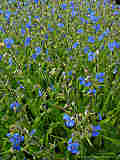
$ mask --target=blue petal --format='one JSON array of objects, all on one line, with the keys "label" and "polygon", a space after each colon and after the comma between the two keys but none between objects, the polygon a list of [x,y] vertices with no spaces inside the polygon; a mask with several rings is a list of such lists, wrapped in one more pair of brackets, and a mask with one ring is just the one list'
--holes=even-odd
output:
[{"label": "blue petal", "polygon": [[30,136],[32,136],[36,131],[34,128],[30,133]]},{"label": "blue petal", "polygon": [[72,48],[76,48],[78,46],[79,42],[76,42],[74,43]]},{"label": "blue petal", "polygon": [[61,23],[56,24],[59,26],[57,27],[64,27],[64,25],[65,24]]},{"label": "blue petal", "polygon": [[90,82],[88,82],[84,84],[86,85],[84,86],[88,87],[92,85],[92,83]]},{"label": "blue petal", "polygon": [[21,142],[24,141],[24,136],[21,136],[20,140]]},{"label": "blue petal", "polygon": [[99,119],[100,120],[102,120],[102,116],[101,116],[100,112],[98,113]]},{"label": "blue petal", "polygon": [[94,129],[98,130],[102,130],[101,129],[100,125],[96,125],[98,126],[94,126]]},{"label": "blue petal", "polygon": [[42,95],[42,93],[39,88],[39,93],[38,93],[41,98]]},{"label": "blue petal", "polygon": [[73,120],[68,120],[70,121],[66,121],[65,123],[68,128],[72,128],[75,124],[75,121]]},{"label": "blue petal", "polygon": [[70,138],[68,142],[68,144],[71,144],[72,142],[72,138]]},{"label": "blue petal", "polygon": [[98,136],[99,134],[99,132],[93,131],[92,134],[92,136]]},{"label": "blue petal", "polygon": [[78,28],[77,33],[83,33],[83,29],[79,29]]},{"label": "blue petal", "polygon": [[12,136],[10,139],[11,144],[12,143],[16,142],[15,141],[15,140]]},{"label": "blue petal", "polygon": [[66,114],[64,114],[63,120],[71,120],[70,116]]}]

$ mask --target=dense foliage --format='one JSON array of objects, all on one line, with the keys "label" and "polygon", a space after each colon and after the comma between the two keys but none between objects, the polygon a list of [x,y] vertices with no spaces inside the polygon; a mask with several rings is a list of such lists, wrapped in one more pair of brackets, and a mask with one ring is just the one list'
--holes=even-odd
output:
[{"label": "dense foliage", "polygon": [[0,159],[7,160],[120,160],[120,97],[119,93],[120,89],[120,9],[120,6],[109,0],[47,0],[5,0],[0,3],[0,95]]}]

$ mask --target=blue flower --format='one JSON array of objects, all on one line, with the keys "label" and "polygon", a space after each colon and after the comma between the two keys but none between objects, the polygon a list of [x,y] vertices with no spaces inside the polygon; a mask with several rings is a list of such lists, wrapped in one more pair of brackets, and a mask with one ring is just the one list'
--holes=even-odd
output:
[{"label": "blue flower", "polygon": [[12,64],[12,58],[10,57],[8,62],[11,67]]},{"label": "blue flower", "polygon": [[24,136],[21,136],[17,133],[16,133],[12,136],[9,132],[7,135],[10,139],[9,138],[10,141],[13,145],[13,149],[16,150],[20,151],[21,147],[20,148],[20,143],[24,141]]},{"label": "blue flower", "polygon": [[31,29],[31,21],[30,21],[26,24],[26,28]]},{"label": "blue flower", "polygon": [[36,52],[35,54],[32,54],[32,57],[35,61],[37,57],[37,56]]},{"label": "blue flower", "polygon": [[9,20],[11,13],[10,11],[6,11],[5,14],[5,19],[8,20]]},{"label": "blue flower", "polygon": [[36,47],[35,49],[35,53],[33,55],[32,53],[32,58],[35,60],[40,53],[42,49],[40,47]]},{"label": "blue flower", "polygon": [[25,89],[24,88],[21,84],[20,87],[21,89]]},{"label": "blue flower", "polygon": [[42,47],[44,45],[45,41],[43,39],[41,42]]},{"label": "blue flower", "polygon": [[70,121],[65,121],[65,126],[69,128],[71,128],[75,125],[75,121],[73,120],[68,120]]},{"label": "blue flower", "polygon": [[103,33],[106,37],[110,31],[108,27],[106,30],[106,31],[103,32]]},{"label": "blue flower", "polygon": [[98,88],[103,88],[103,86],[98,86]]},{"label": "blue flower", "polygon": [[116,74],[118,71],[116,67],[113,71],[113,74]]},{"label": "blue flower", "polygon": [[50,55],[49,57],[48,55],[47,61],[51,61]]},{"label": "blue flower", "polygon": [[48,40],[48,34],[45,34],[45,39]]},{"label": "blue flower", "polygon": [[114,50],[115,44],[114,42],[108,42],[108,49],[109,47],[110,51],[113,51]]},{"label": "blue flower", "polygon": [[0,9],[0,14],[3,14],[3,10]]},{"label": "blue flower", "polygon": [[116,48],[120,48],[120,42],[116,42],[115,46]]},{"label": "blue flower", "polygon": [[102,82],[100,83],[104,82],[104,78],[102,77],[106,74],[103,72],[99,73],[97,73],[96,76],[96,80],[97,78],[98,82]]},{"label": "blue flower", "polygon": [[52,29],[50,24],[48,24],[48,29],[51,33],[52,32],[54,31],[53,27]]},{"label": "blue flower", "polygon": [[103,32],[98,38],[99,41],[103,40],[104,36]]},{"label": "blue flower", "polygon": [[93,52],[89,52],[88,55],[88,61],[92,61],[95,57],[94,53]]},{"label": "blue flower", "polygon": [[93,12],[91,8],[88,8],[88,13],[91,14],[91,12],[94,16],[95,12]]},{"label": "blue flower", "polygon": [[96,24],[98,25],[94,25],[93,27],[97,33],[100,29],[100,24]]},{"label": "blue flower", "polygon": [[90,94],[95,94],[96,93],[96,89],[89,89],[88,92]]},{"label": "blue flower", "polygon": [[67,121],[71,120],[71,117],[69,115],[65,114],[64,113],[63,120],[67,120]]},{"label": "blue flower", "polygon": [[116,11],[115,12],[114,10],[113,15],[119,15],[120,13],[120,12]]},{"label": "blue flower", "polygon": [[60,27],[64,27],[64,24],[62,23],[58,23],[57,26]]},{"label": "blue flower", "polygon": [[72,70],[68,72],[68,75],[71,76],[72,74]]},{"label": "blue flower", "polygon": [[72,144],[72,138],[70,138],[68,142],[67,150],[71,152],[73,153],[71,154],[78,154],[79,153],[79,149],[78,151],[79,147],[79,143],[77,142],[73,142]]},{"label": "blue flower", "polygon": [[85,23],[88,24],[88,20],[86,20]]},{"label": "blue flower", "polygon": [[84,53],[87,54],[89,50],[89,47],[87,45],[84,49]]},{"label": "blue flower", "polygon": [[21,28],[21,33],[23,37],[26,31],[25,30],[25,29]]},{"label": "blue flower", "polygon": [[40,47],[36,47],[35,49],[36,55],[39,55],[42,49]]},{"label": "blue flower", "polygon": [[71,137],[68,141],[68,144],[71,144],[72,143],[72,139]]},{"label": "blue flower", "polygon": [[7,133],[6,136],[9,137],[12,135],[9,133]]},{"label": "blue flower", "polygon": [[112,6],[112,10],[116,8],[116,7],[113,3]]},{"label": "blue flower", "polygon": [[15,107],[17,111],[18,107],[19,109],[20,104],[16,101],[17,102],[12,102],[14,103],[10,104],[10,109],[13,110],[14,110]]},{"label": "blue flower", "polygon": [[99,80],[98,78],[98,82],[102,83],[103,81],[104,83],[104,78],[100,78]]},{"label": "blue flower", "polygon": [[89,87],[93,84],[90,82],[89,82],[85,83],[86,88],[87,87]]},{"label": "blue flower", "polygon": [[46,53],[47,56],[48,54],[48,50],[47,48],[45,53]]},{"label": "blue flower", "polygon": [[60,18],[64,17],[62,15],[58,15],[59,19]]},{"label": "blue flower", "polygon": [[115,48],[119,48],[119,43],[117,43],[114,39],[113,44],[113,45]]},{"label": "blue flower", "polygon": [[88,42],[92,43],[96,42],[95,41],[93,36],[89,36],[88,38]]},{"label": "blue flower", "polygon": [[50,86],[51,90],[55,91],[56,90],[53,85],[54,84],[50,84]]},{"label": "blue flower", "polygon": [[85,83],[85,79],[83,77],[79,77],[79,79],[77,80],[79,80],[81,85],[84,85]]},{"label": "blue flower", "polygon": [[98,126],[92,126],[92,136],[98,136],[99,134],[98,130],[102,130],[101,129],[100,125],[96,125]]},{"label": "blue flower", "polygon": [[71,61],[73,58],[72,56],[69,57]]},{"label": "blue flower", "polygon": [[76,42],[74,43],[72,48],[76,48],[79,44],[79,42]]},{"label": "blue flower", "polygon": [[9,38],[6,38],[4,41],[4,42],[6,46],[6,48],[11,48],[12,44],[14,43],[13,39]]},{"label": "blue flower", "polygon": [[41,97],[43,95],[40,89],[39,88],[38,95]]},{"label": "blue flower", "polygon": [[69,4],[73,7],[74,6],[74,2],[72,1],[70,1]]},{"label": "blue flower", "polygon": [[14,143],[13,146],[13,150],[18,150],[19,152],[21,148],[19,144]]},{"label": "blue flower", "polygon": [[38,0],[34,0],[34,3],[38,4]]},{"label": "blue flower", "polygon": [[78,28],[77,33],[83,33],[84,32],[83,29],[79,29]]},{"label": "blue flower", "polygon": [[39,19],[39,16],[34,16],[35,19]]},{"label": "blue flower", "polygon": [[75,121],[70,118],[72,117],[68,116],[70,115],[64,114],[63,119],[65,122],[65,126],[69,128],[71,128],[75,125]]},{"label": "blue flower", "polygon": [[100,18],[93,15],[90,15],[90,18],[93,23],[96,23],[99,19]]},{"label": "blue flower", "polygon": [[31,40],[30,36],[29,38],[28,36],[25,40],[25,44],[24,42],[25,47],[29,45]]},{"label": "blue flower", "polygon": [[99,119],[100,120],[102,120],[102,117],[100,112],[98,113]]},{"label": "blue flower", "polygon": [[55,11],[55,8],[52,8],[51,13],[52,11],[52,15],[54,15]]},{"label": "blue flower", "polygon": [[99,8],[101,4],[99,0],[96,5],[97,8]]},{"label": "blue flower", "polygon": [[0,62],[2,59],[2,55],[0,55]]},{"label": "blue flower", "polygon": [[99,48],[102,50],[104,49],[104,44]]},{"label": "blue flower", "polygon": [[29,134],[31,136],[33,136],[34,133],[35,135],[36,129],[33,129]]},{"label": "blue flower", "polygon": [[12,137],[9,139],[11,143],[15,143],[15,141],[14,137]]},{"label": "blue flower", "polygon": [[100,74],[96,74],[96,79],[98,77],[99,78],[104,76],[106,74],[103,72],[98,73]]},{"label": "blue flower", "polygon": [[0,30],[1,32],[5,32],[2,26],[0,26]]},{"label": "blue flower", "polygon": [[74,8],[71,13],[72,17],[74,17],[77,13],[78,12],[74,11]]},{"label": "blue flower", "polygon": [[84,18],[82,17],[80,17],[81,22],[82,20],[81,24],[85,23],[86,22]]},{"label": "blue flower", "polygon": [[61,8],[64,10],[68,9],[66,8],[67,6],[67,4],[63,3],[62,5],[61,3]]},{"label": "blue flower", "polygon": [[24,140],[24,136],[21,136],[20,139],[21,142],[25,141]]}]

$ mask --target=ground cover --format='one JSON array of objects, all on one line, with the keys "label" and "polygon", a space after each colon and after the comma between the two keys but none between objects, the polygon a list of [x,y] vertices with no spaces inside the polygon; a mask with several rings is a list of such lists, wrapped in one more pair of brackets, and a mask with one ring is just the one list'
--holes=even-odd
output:
[{"label": "ground cover", "polygon": [[120,159],[120,113],[120,97],[119,93],[120,87],[120,23],[120,7],[113,2],[108,0],[95,1],[85,0],[65,1],[59,0],[5,0],[0,3],[0,95],[0,158],[4,160],[95,160],[111,160]]}]

